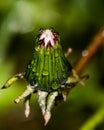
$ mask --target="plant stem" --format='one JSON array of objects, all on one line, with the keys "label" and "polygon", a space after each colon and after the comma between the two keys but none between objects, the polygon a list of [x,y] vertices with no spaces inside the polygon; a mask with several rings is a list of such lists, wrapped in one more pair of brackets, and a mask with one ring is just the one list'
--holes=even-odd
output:
[{"label": "plant stem", "polygon": [[102,28],[101,29],[95,36],[86,49],[82,52],[82,56],[81,57],[78,61],[74,68],[78,74],[82,74],[81,73],[84,69],[85,67],[94,55],[95,53],[96,55],[96,53],[102,45],[104,42],[104,27]]},{"label": "plant stem", "polygon": [[104,119],[104,106],[102,106],[89,120],[79,129],[82,130],[94,130],[98,124],[100,124]]},{"label": "plant stem", "polygon": [[[99,32],[95,35],[93,39],[90,43],[86,48],[83,52],[82,50],[82,55],[80,59],[78,61],[74,68],[76,70],[77,74],[78,74],[80,75],[93,56],[94,56],[103,44],[104,42],[104,27],[102,28],[101,28]],[[81,130],[94,130],[96,126],[102,122],[104,118],[104,106],[103,106],[95,113],[97,114],[95,114],[86,122],[85,123],[80,129]]]}]

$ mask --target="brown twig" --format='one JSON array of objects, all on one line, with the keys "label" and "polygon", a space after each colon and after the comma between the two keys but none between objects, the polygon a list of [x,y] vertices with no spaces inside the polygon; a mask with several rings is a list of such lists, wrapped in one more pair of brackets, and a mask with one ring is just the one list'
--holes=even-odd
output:
[{"label": "brown twig", "polygon": [[82,74],[81,73],[84,69],[85,67],[94,55],[99,49],[102,45],[104,42],[104,26],[95,36],[86,49],[82,52],[82,56],[81,57],[78,61],[74,68],[78,74]]}]

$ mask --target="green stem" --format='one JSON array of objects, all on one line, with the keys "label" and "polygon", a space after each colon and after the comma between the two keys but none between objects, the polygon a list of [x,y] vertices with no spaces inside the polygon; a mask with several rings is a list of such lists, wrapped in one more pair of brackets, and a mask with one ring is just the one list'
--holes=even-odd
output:
[{"label": "green stem", "polygon": [[83,55],[83,53],[80,59],[79,59],[75,67],[73,68],[76,70],[77,74],[81,74],[81,73],[89,62],[99,49],[100,47],[101,49],[101,47],[104,43],[104,28],[103,26],[97,34],[96,34],[91,42],[84,51],[85,53],[86,51],[86,55]]},{"label": "green stem", "polygon": [[95,130],[96,126],[97,126],[104,121],[104,106],[101,106],[101,107],[88,121],[78,130]]}]

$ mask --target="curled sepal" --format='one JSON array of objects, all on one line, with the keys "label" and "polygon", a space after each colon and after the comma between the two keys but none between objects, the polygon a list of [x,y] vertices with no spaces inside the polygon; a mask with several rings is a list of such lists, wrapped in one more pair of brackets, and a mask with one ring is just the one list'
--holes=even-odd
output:
[{"label": "curled sepal", "polygon": [[19,96],[17,96],[19,97],[14,100],[15,103],[19,103],[23,98],[25,98],[31,94],[35,91],[35,88],[29,85],[28,85],[26,90]]},{"label": "curled sepal", "polygon": [[44,125],[48,125],[47,124],[49,121],[51,117],[51,112],[53,105],[54,107],[56,97],[58,96],[58,91],[53,91],[55,92],[52,92],[48,95],[47,100],[47,105],[46,110],[44,115],[44,119],[45,121]]},{"label": "curled sepal", "polygon": [[40,91],[39,89],[38,94],[38,100],[40,107],[42,111],[42,115],[43,115],[45,121],[44,125],[48,125],[47,124],[49,121],[51,117],[51,110],[55,103],[55,100],[58,95],[58,92],[56,91],[49,93],[44,91]]},{"label": "curled sepal", "polygon": [[69,89],[75,86],[77,85],[75,84],[79,84],[78,83],[84,86],[84,81],[88,79],[89,77],[89,75],[79,76],[73,68],[72,71],[66,82],[66,88],[70,88]]},{"label": "curled sepal", "polygon": [[46,110],[47,100],[47,98],[48,92],[38,90],[38,102],[40,106],[42,113],[42,115],[44,115]]},{"label": "curled sepal", "polygon": [[24,101],[25,109],[25,115],[27,119],[30,113],[30,102],[31,94],[27,96]]},{"label": "curled sepal", "polygon": [[24,73],[20,73],[18,74],[17,74],[9,78],[6,82],[0,89],[5,89],[9,87],[15,82],[16,82],[16,80],[25,78],[24,77]]}]

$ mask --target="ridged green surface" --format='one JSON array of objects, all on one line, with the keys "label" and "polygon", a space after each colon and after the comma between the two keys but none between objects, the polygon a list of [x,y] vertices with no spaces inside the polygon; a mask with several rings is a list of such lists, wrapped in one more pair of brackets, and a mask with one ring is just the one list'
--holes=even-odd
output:
[{"label": "ridged green surface", "polygon": [[[72,68],[71,67],[71,66],[64,56],[62,52],[62,48],[61,48],[60,44],[57,43],[52,47],[38,46],[35,47],[35,51],[34,56],[30,63],[28,65],[26,71],[25,77],[28,82],[37,89],[47,91],[49,92],[60,88],[60,85],[64,83],[69,75]],[[37,84],[39,86],[34,86]]]}]

